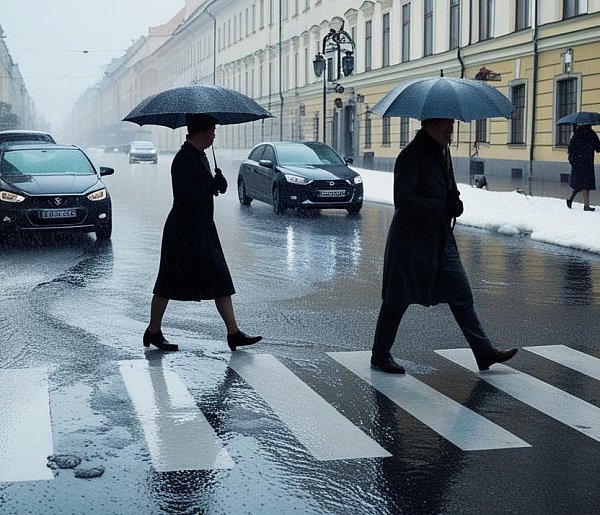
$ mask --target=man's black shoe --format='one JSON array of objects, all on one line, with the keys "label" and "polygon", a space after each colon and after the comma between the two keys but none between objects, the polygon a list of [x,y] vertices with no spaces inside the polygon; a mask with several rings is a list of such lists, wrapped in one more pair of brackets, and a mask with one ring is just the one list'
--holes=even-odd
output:
[{"label": "man's black shoe", "polygon": [[372,357],[370,362],[372,367],[379,370],[387,373],[396,374],[404,374],[405,370],[402,366],[398,364],[391,358],[384,360],[377,360]]},{"label": "man's black shoe", "polygon": [[517,353],[518,349],[517,348],[513,348],[508,350],[502,351],[494,349],[488,354],[480,358],[476,358],[477,364],[480,371],[488,370],[490,366],[496,363],[501,363],[507,361],[513,357]]},{"label": "man's black shoe", "polygon": [[163,335],[161,329],[156,333],[151,333],[147,328],[143,337],[143,343],[145,347],[149,347],[151,344],[158,348],[162,350],[169,351],[178,351],[178,345],[169,343]]}]

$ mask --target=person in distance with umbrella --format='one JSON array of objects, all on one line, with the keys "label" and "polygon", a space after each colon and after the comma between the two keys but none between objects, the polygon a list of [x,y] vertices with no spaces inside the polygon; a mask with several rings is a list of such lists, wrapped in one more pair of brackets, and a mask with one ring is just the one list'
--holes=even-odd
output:
[{"label": "person in distance with umbrella", "polygon": [[590,197],[589,192],[596,189],[594,165],[594,152],[600,152],[600,140],[590,125],[584,124],[578,124],[574,126],[574,131],[568,146],[568,159],[571,166],[571,171],[569,183],[573,191],[571,196],[566,201],[567,207],[571,209],[574,198],[581,190],[584,203],[583,211],[595,211],[595,208],[590,206]]},{"label": "person in distance with umbrella", "polygon": [[165,223],[162,240],[159,272],[155,283],[151,305],[150,321],[143,337],[144,346],[153,345],[161,350],[176,351],[179,346],[168,342],[161,331],[161,323],[169,300],[196,301],[213,299],[227,330],[227,344],[233,352],[237,347],[254,344],[261,340],[262,336],[249,336],[240,330],[236,321],[231,297],[235,291],[213,219],[214,202],[213,197],[225,192],[228,183],[218,169],[214,177],[204,150],[212,146],[215,136],[216,119],[206,115],[186,115],[188,137],[174,158],[171,167],[173,194],[173,206]]},{"label": "person in distance with umbrella", "polygon": [[462,214],[463,210],[453,171],[449,148],[453,132],[454,119],[435,118],[423,120],[421,128],[413,140],[398,156],[394,170],[394,216],[390,226],[384,260],[382,295],[383,300],[377,323],[372,351],[371,366],[384,372],[400,374],[406,372],[392,357],[391,352],[401,319],[410,304],[429,306],[447,302],[473,352],[479,369],[486,370],[493,364],[506,361],[516,355],[517,349],[499,350],[494,348],[481,325],[474,308],[471,288],[460,258],[453,232],[452,220]]}]

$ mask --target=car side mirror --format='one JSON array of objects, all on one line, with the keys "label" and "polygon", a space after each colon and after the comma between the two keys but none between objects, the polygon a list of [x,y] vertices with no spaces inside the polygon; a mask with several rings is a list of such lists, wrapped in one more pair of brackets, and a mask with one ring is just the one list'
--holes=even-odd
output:
[{"label": "car side mirror", "polygon": [[114,168],[106,167],[101,166],[99,169],[101,177],[102,176],[110,175],[114,174]]},{"label": "car side mirror", "polygon": [[259,165],[265,167],[269,168],[273,168],[273,162],[270,160],[266,159],[262,159],[259,161]]},{"label": "car side mirror", "polygon": [[352,157],[346,157],[345,160],[346,164],[352,164],[354,160],[353,159]]}]

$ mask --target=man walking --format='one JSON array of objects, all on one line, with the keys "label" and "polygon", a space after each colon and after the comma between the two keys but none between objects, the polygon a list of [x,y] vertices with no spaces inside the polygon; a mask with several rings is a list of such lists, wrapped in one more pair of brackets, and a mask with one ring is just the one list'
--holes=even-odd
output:
[{"label": "man walking", "polygon": [[462,215],[463,209],[453,172],[449,148],[453,133],[454,119],[429,119],[424,121],[413,141],[401,152],[396,161],[394,171],[394,199],[395,213],[390,228],[385,252],[382,294],[383,300],[377,323],[371,360],[372,367],[390,373],[404,374],[404,368],[395,362],[390,353],[402,317],[410,303],[428,306],[447,302],[473,353],[480,370],[487,370],[492,364],[507,361],[516,354],[517,348],[501,351],[494,348],[482,328],[474,308],[471,288],[461,262],[452,227],[452,219]]}]

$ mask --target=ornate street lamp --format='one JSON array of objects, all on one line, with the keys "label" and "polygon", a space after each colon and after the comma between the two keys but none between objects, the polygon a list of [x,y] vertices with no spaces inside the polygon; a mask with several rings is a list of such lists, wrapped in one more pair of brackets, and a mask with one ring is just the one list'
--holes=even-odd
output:
[{"label": "ornate street lamp", "polygon": [[[323,38],[321,52],[316,55],[313,61],[313,66],[314,72],[317,77],[323,76],[323,133],[322,140],[326,143],[326,118],[327,105],[326,103],[328,75],[331,75],[330,80],[336,83],[341,79],[342,71],[344,76],[348,76],[352,74],[354,70],[354,56],[355,44],[352,38],[344,29],[344,22],[338,31],[331,27],[329,31]],[[325,54],[332,51],[336,53],[337,73],[334,75],[331,70],[327,74],[326,71],[328,64]],[[341,56],[342,49],[345,53],[344,57]]]},{"label": "ornate street lamp", "polygon": [[319,53],[319,54],[316,55],[314,61],[313,59],[313,64],[314,72],[317,77],[321,77],[321,76],[325,70],[325,59],[323,55]]}]

